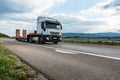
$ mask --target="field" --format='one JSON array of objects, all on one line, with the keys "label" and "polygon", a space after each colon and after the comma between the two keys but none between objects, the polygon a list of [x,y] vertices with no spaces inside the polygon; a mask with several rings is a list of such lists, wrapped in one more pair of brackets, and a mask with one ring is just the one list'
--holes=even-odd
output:
[{"label": "field", "polygon": [[120,45],[120,38],[115,37],[117,38],[109,38],[103,37],[105,38],[63,38],[63,42],[76,43],[90,44],[97,44],[110,45]]}]

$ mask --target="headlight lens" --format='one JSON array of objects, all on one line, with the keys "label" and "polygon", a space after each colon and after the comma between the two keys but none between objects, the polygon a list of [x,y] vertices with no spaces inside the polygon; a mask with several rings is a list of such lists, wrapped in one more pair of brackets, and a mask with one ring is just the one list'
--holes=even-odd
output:
[{"label": "headlight lens", "polygon": [[46,40],[49,40],[49,37],[46,37]]},{"label": "headlight lens", "polygon": [[62,40],[62,37],[60,37],[60,40]]}]

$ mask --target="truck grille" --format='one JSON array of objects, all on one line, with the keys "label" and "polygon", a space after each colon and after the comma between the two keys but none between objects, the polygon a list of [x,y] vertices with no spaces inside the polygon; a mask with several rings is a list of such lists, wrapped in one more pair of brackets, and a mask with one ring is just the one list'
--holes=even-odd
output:
[{"label": "truck grille", "polygon": [[50,32],[51,35],[59,35],[59,32]]}]

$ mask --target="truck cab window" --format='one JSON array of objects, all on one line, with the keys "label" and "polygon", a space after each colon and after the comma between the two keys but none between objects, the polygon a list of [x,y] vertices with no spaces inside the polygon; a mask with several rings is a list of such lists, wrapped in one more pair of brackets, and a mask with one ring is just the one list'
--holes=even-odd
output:
[{"label": "truck cab window", "polygon": [[60,25],[62,24],[54,23],[47,22],[46,24],[46,28],[53,29],[61,29],[62,26]]},{"label": "truck cab window", "polygon": [[58,29],[62,29],[62,26],[61,25],[57,25],[56,29],[57,28]]}]

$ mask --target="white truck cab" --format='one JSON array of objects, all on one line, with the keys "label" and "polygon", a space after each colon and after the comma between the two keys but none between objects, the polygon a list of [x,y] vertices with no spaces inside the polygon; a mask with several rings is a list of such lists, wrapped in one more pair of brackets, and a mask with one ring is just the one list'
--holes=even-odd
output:
[{"label": "white truck cab", "polygon": [[61,34],[62,27],[61,23],[57,20],[49,17],[38,17],[37,20],[37,35],[41,35],[42,37],[39,39],[45,42],[53,42],[57,44],[60,40],[61,42],[62,37],[61,39],[62,33]]}]

